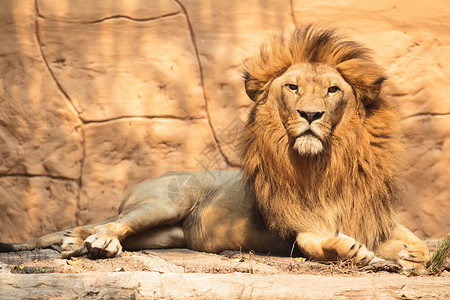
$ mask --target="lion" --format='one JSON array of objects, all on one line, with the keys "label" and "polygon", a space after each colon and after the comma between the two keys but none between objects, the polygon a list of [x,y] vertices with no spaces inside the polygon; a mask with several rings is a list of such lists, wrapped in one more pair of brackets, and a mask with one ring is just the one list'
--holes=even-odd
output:
[{"label": "lion", "polygon": [[366,265],[393,259],[405,268],[423,269],[429,260],[429,251],[425,243],[397,221],[402,195],[399,180],[399,158],[401,147],[397,111],[382,93],[383,82],[387,79],[382,68],[375,63],[368,50],[358,43],[343,38],[333,30],[310,25],[298,28],[289,36],[279,35],[263,45],[255,56],[244,61],[244,76],[246,93],[254,104],[242,134],[239,149],[242,160],[242,170],[218,170],[198,172],[171,172],[136,185],[120,204],[118,216],[98,224],[81,226],[47,235],[29,242],[13,244],[0,244],[1,251],[13,251],[60,246],[61,255],[66,258],[87,254],[97,258],[119,256],[123,249],[132,250],[156,248],[185,247],[198,251],[219,252],[226,250],[244,250],[288,254],[295,243],[303,255],[312,260],[325,261],[348,259],[359,265]]}]

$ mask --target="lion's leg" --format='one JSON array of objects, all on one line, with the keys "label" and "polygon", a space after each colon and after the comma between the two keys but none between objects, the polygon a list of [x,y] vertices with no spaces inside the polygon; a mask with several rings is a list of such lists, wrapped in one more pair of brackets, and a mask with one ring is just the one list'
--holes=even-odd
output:
[{"label": "lion's leg", "polygon": [[405,270],[411,269],[415,269],[418,271],[423,271],[430,258],[429,250],[425,243],[416,236],[404,226],[397,224],[392,233],[391,237],[380,245],[376,250],[376,254],[380,257],[397,261]]},{"label": "lion's leg", "polygon": [[375,259],[374,253],[366,248],[364,245],[358,242],[353,238],[340,233],[337,233],[330,237],[305,232],[298,234],[296,240],[298,244],[300,251],[309,258],[321,261],[335,261],[339,258],[344,259],[349,259],[360,265],[366,265]]},{"label": "lion's leg", "polygon": [[142,232],[135,234],[129,236],[122,241],[122,245],[125,250],[159,249],[164,248],[179,248],[186,247],[185,236],[183,231],[180,226],[159,226],[161,227],[152,228]]},{"label": "lion's leg", "polygon": [[170,225],[175,224],[185,217],[188,212],[190,207],[162,199],[148,201],[137,207],[119,215],[115,221],[97,226],[92,229],[92,234],[83,241],[86,246],[89,253],[95,257],[114,257],[120,255],[122,251],[122,247],[121,242],[128,236],[139,233],[146,230],[164,225]]}]

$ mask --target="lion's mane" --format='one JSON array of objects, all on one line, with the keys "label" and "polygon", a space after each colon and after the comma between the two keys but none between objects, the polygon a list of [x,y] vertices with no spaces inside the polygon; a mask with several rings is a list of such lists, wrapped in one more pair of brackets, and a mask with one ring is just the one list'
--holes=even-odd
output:
[{"label": "lion's mane", "polygon": [[[336,230],[355,238],[373,250],[379,243],[388,238],[397,218],[401,196],[398,180],[398,156],[400,149],[397,112],[381,92],[381,85],[386,78],[382,69],[372,60],[369,50],[355,42],[347,41],[332,30],[308,26],[294,31],[290,37],[278,36],[262,47],[256,56],[244,62],[244,76],[247,94],[256,102],[243,131],[240,148],[245,179],[249,188],[253,189],[260,210],[268,226],[287,237],[298,232],[311,232],[321,234],[333,234]],[[324,63],[336,68],[353,89],[358,105],[350,122],[336,125],[320,154],[312,156],[301,156],[294,151],[276,109],[267,104],[272,81],[284,73],[288,67],[297,63]]]}]

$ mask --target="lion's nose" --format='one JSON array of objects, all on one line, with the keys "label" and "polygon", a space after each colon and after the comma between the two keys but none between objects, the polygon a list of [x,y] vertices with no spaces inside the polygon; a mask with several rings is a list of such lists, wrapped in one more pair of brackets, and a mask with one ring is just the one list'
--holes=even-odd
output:
[{"label": "lion's nose", "polygon": [[323,116],[324,112],[310,112],[302,111],[298,110],[298,112],[302,118],[306,119],[310,125],[313,121],[319,120],[322,116]]}]

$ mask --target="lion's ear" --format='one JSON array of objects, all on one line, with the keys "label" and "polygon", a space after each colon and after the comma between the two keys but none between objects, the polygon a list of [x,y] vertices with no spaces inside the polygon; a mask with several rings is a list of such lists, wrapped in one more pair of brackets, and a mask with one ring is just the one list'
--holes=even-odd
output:
[{"label": "lion's ear", "polygon": [[377,98],[380,92],[382,83],[388,78],[384,74],[384,70],[372,61],[361,59],[351,59],[337,65],[336,68],[347,82],[351,85],[355,92],[361,99],[366,106],[374,102]]},{"label": "lion's ear", "polygon": [[247,94],[250,99],[256,102],[263,91],[263,88],[264,84],[260,81],[255,78],[256,77],[251,76],[248,72],[244,72],[245,85],[245,89]]}]

